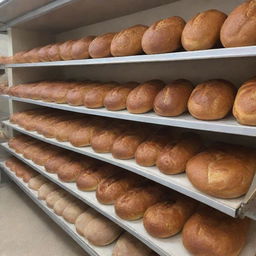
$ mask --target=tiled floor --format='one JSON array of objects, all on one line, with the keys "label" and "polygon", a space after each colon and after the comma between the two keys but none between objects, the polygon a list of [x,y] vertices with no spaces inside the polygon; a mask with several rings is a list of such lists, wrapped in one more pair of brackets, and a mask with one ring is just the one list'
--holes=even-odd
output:
[{"label": "tiled floor", "polygon": [[83,256],[88,255],[58,226],[29,198],[14,184],[11,184],[0,186],[0,256],[78,256]]}]

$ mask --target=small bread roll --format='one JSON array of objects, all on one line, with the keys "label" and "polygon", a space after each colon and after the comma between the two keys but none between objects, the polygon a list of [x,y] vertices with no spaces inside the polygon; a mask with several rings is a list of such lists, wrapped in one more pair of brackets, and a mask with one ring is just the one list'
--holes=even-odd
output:
[{"label": "small bread roll", "polygon": [[152,251],[148,247],[133,236],[126,232],[120,236],[115,245],[112,254],[112,256],[151,256]]},{"label": "small bread roll", "polygon": [[134,89],[130,92],[127,98],[126,107],[127,105],[127,110],[131,113],[135,113],[135,114],[148,112],[149,111],[153,109],[153,104],[156,96],[159,92],[164,86],[163,82],[159,80],[151,80],[141,84]]},{"label": "small bread roll", "polygon": [[141,42],[144,32],[147,30],[148,26],[142,25],[136,25],[120,31],[120,32],[115,35],[111,43],[111,48],[110,46],[112,56],[125,56],[136,55],[142,53],[142,47]]},{"label": "small bread roll", "polygon": [[144,34],[142,40],[142,45],[143,51],[147,54],[155,54],[173,52],[181,47],[181,35],[184,27],[186,23],[182,18],[177,16],[173,16],[156,22],[149,27]]},{"label": "small bread roll", "polygon": [[41,200],[45,200],[48,194],[49,194],[53,191],[57,190],[59,188],[56,184],[52,183],[49,182],[49,183],[44,184],[39,188],[38,193],[38,198]]},{"label": "small bread roll", "polygon": [[66,196],[67,194],[67,192],[62,189],[58,189],[58,190],[53,191],[49,193],[46,197],[46,202],[48,207],[53,208],[55,203],[60,199]]},{"label": "small bread roll", "polygon": [[224,47],[232,47],[247,46],[256,45],[256,36],[255,32],[256,26],[256,0],[248,0],[236,7],[229,15],[225,21],[221,29],[221,33],[220,35],[221,41]]},{"label": "small bread roll", "polygon": [[95,171],[90,173],[85,171],[86,172],[82,172],[78,178],[76,180],[76,184],[79,189],[83,191],[94,191],[97,189],[98,185],[102,180],[120,172],[120,168],[117,167],[106,163],[101,166],[98,167],[97,166]]},{"label": "small bread roll", "polygon": [[61,59],[64,60],[71,60],[72,58],[72,47],[75,42],[74,40],[69,40],[59,45],[60,55]]},{"label": "small bread roll", "polygon": [[188,109],[191,115],[196,118],[202,120],[216,120],[224,118],[228,114],[232,108],[234,102],[235,96],[235,88],[233,84],[225,80],[217,79],[209,80],[203,83],[197,85],[190,96],[188,103]]},{"label": "small bread roll", "polygon": [[154,205],[148,208],[144,215],[143,219],[143,223],[146,230],[151,236],[158,238],[167,238],[173,236],[181,231],[188,218],[192,215],[195,210],[196,203],[191,198],[187,198],[182,196],[178,196],[170,200],[161,202]]},{"label": "small bread roll", "polygon": [[60,43],[56,43],[58,44],[53,44],[48,50],[48,59],[51,61],[59,61],[61,60],[60,51],[60,47],[59,49]]},{"label": "small bread roll", "polygon": [[92,42],[95,37],[96,36],[87,36],[83,38],[74,42],[72,45],[71,50],[71,55],[73,60],[80,59],[88,59],[89,57],[89,46],[91,42]]},{"label": "small bread roll", "polygon": [[57,215],[62,216],[63,214],[64,209],[71,203],[75,201],[76,199],[72,196],[69,194],[68,194],[63,197],[59,199],[54,203],[53,208],[54,211]]},{"label": "small bread roll", "polygon": [[254,96],[255,98],[256,90],[256,78],[254,78],[246,82],[240,87],[236,96],[235,101],[233,107],[233,114],[237,120],[240,124],[249,125],[256,125],[256,102]]},{"label": "small bread roll", "polygon": [[87,91],[87,92],[84,97],[84,106],[88,107],[89,108],[99,108],[104,106],[104,99],[107,93],[112,89],[118,85],[118,84],[114,82],[111,82],[107,83],[100,84],[97,86],[93,87]]},{"label": "small bread roll", "polygon": [[117,33],[107,33],[105,34],[97,36],[90,44],[89,47],[89,55],[93,58],[99,58],[110,57],[111,55],[110,48],[112,40],[116,34]]},{"label": "small bread roll", "polygon": [[255,173],[255,166],[256,152],[246,148],[233,145],[229,145],[228,149],[222,145],[210,148],[207,150],[196,155],[187,162],[186,171],[187,177],[194,186],[201,191],[212,196],[222,198],[236,198],[242,196],[248,191]]},{"label": "small bread roll", "polygon": [[114,111],[126,109],[126,104],[127,98],[129,94],[138,84],[137,82],[128,82],[130,83],[123,84],[114,88],[107,93],[104,99],[104,106],[109,110]]},{"label": "small bread roll", "polygon": [[84,236],[84,231],[89,223],[91,221],[96,218],[100,216],[100,214],[93,209],[88,209],[90,210],[87,210],[78,216],[75,222],[76,232],[82,236]]},{"label": "small bread roll", "polygon": [[98,216],[98,217],[91,220],[88,224],[84,230],[84,237],[92,244],[96,246],[105,246],[112,243],[114,241],[119,237],[122,232],[122,228],[106,218],[102,216]]},{"label": "small bread roll", "polygon": [[192,255],[199,256],[203,255],[220,256],[238,256],[245,245],[250,223],[249,219],[245,218],[246,219],[233,218],[227,215],[213,209],[204,207],[196,212],[186,223],[183,229],[182,236],[183,243],[185,247]]},{"label": "small bread roll", "polygon": [[125,173],[121,172],[119,173],[102,180],[99,184],[96,191],[96,197],[99,202],[103,204],[114,204],[116,200],[130,189],[135,187],[138,186],[143,183],[143,179],[140,177],[130,173]]},{"label": "small bread roll", "polygon": [[28,187],[34,190],[38,191],[41,186],[46,183],[49,182],[45,177],[41,175],[38,175],[30,179],[28,183]]},{"label": "small bread roll", "polygon": [[70,223],[75,224],[76,220],[82,213],[88,209],[88,206],[84,203],[80,201],[75,201],[71,203],[64,209],[64,210],[62,215],[64,219]]},{"label": "small bread roll", "polygon": [[220,31],[223,24],[228,15],[220,11],[212,9],[200,13],[187,22],[182,33],[182,45],[186,50],[190,51],[199,50],[203,50],[213,48],[219,42],[220,38]]},{"label": "small bread roll", "polygon": [[158,115],[165,116],[176,116],[180,115],[186,111],[187,111],[187,106],[188,100],[193,89],[193,86],[191,82],[187,80],[183,79],[173,81],[171,84],[166,85],[157,95],[155,98],[154,103],[154,110]]},{"label": "small bread roll", "polygon": [[142,218],[145,212],[148,208],[164,198],[166,192],[160,185],[152,183],[150,183],[143,186],[131,189],[122,195],[118,197],[115,203],[115,211],[118,216],[123,219],[128,220],[136,220]]},{"label": "small bread roll", "polygon": [[185,171],[187,161],[193,157],[195,155],[200,152],[201,148],[202,148],[202,144],[201,140],[199,136],[195,134],[184,134],[181,138],[177,140],[173,140],[167,144],[165,148],[159,153],[156,163],[157,166],[162,173],[169,174],[176,174],[181,173]]}]

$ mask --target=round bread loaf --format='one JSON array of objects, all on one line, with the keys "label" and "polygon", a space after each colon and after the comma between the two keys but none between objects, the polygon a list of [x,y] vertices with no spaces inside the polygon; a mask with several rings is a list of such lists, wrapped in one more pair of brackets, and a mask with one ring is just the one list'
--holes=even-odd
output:
[{"label": "round bread loaf", "polygon": [[220,38],[220,31],[223,24],[228,15],[220,11],[212,9],[200,13],[187,22],[182,33],[182,45],[186,50],[190,51],[199,50],[203,50],[213,48],[219,42]]},{"label": "round bread loaf", "polygon": [[255,173],[255,163],[251,164],[252,160],[256,157],[255,151],[252,152],[250,149],[241,148],[234,146],[230,146],[230,150],[226,151],[220,147],[216,148],[211,148],[196,155],[187,162],[186,171],[187,176],[190,181],[196,188],[205,193],[220,198],[236,198],[241,196],[247,192],[249,188]]},{"label": "round bread loaf", "polygon": [[122,228],[117,225],[103,216],[99,216],[99,217],[92,219],[88,224],[84,230],[84,237],[92,244],[96,246],[104,246],[110,244],[118,238],[122,232]]},{"label": "round bread loaf", "polygon": [[30,179],[28,183],[28,187],[34,190],[38,191],[42,185],[48,182],[49,182],[45,177],[41,175],[38,175]]},{"label": "round bread loaf", "polygon": [[98,185],[96,192],[96,197],[99,202],[103,204],[114,204],[116,200],[130,189],[140,185],[143,181],[143,179],[134,175],[133,174],[120,172],[120,173],[114,175],[102,180]]},{"label": "round bread loaf", "polygon": [[77,59],[86,59],[90,57],[89,54],[89,46],[91,42],[92,42],[95,37],[96,36],[87,36],[83,38],[74,42],[72,45],[71,50],[71,55],[72,59],[76,60]]},{"label": "round bread loaf", "polygon": [[66,207],[65,208],[62,215],[64,219],[70,223],[75,224],[76,220],[82,213],[88,209],[88,206],[82,202],[80,201],[75,201],[71,203]]},{"label": "round bread loaf", "polygon": [[118,197],[115,203],[115,211],[118,216],[123,219],[128,220],[136,220],[142,218],[146,210],[151,206],[155,204],[159,201],[164,199],[166,192],[160,185],[150,183],[143,186],[137,188],[131,189],[129,191]]},{"label": "round bread loaf", "polygon": [[58,189],[58,190],[53,191],[49,193],[46,197],[46,202],[48,207],[53,208],[55,203],[60,199],[66,196],[67,194],[67,192],[62,189]]},{"label": "round bread loaf", "polygon": [[53,183],[49,182],[49,183],[44,184],[39,188],[38,193],[38,198],[41,200],[45,200],[48,194],[49,194],[53,191],[57,190],[59,187]]},{"label": "round bread loaf", "polygon": [[245,219],[233,218],[227,215],[215,210],[208,208],[203,208],[194,214],[186,223],[183,229],[182,235],[183,243],[185,247],[192,255],[199,256],[203,255],[220,256],[238,256],[245,244],[247,236],[249,229],[249,220]]},{"label": "round bread loaf", "polygon": [[89,223],[91,221],[96,218],[100,216],[100,214],[93,209],[88,209],[90,210],[87,210],[78,216],[75,222],[76,231],[82,236],[84,236],[84,231]]},{"label": "round bread loaf", "polygon": [[176,116],[180,115],[186,111],[187,110],[187,106],[188,100],[193,89],[193,86],[191,82],[187,80],[183,79],[173,81],[171,84],[166,85],[157,95],[155,98],[154,103],[154,110],[158,115],[165,116]]},{"label": "round bread loaf", "polygon": [[159,80],[151,80],[141,84],[132,90],[129,94],[126,102],[127,110],[131,113],[135,113],[135,114],[148,112],[149,111],[153,109],[153,105],[155,97],[164,86],[163,82]]},{"label": "round bread loaf", "polygon": [[53,44],[48,50],[48,59],[51,61],[59,61],[61,60],[60,51],[60,47],[59,49],[60,43],[56,43],[58,44]]},{"label": "round bread loaf", "polygon": [[110,49],[112,56],[125,56],[136,55],[142,53],[142,47],[141,42],[144,32],[147,30],[148,26],[142,25],[136,25],[120,31],[120,32],[116,34],[112,40]]},{"label": "round bread loaf", "polygon": [[69,194],[68,194],[63,197],[59,199],[54,203],[53,208],[54,211],[57,215],[62,216],[63,214],[64,209],[71,203],[75,201],[75,198]]},{"label": "round bread loaf", "polygon": [[110,57],[111,55],[110,48],[112,40],[116,34],[117,33],[107,33],[105,34],[97,36],[90,44],[89,47],[89,55],[93,58],[99,58]]},{"label": "round bread loaf", "polygon": [[233,114],[239,123],[246,125],[256,125],[256,103],[255,99],[256,91],[256,78],[254,78],[246,82],[240,87],[236,96],[235,101],[233,107]]},{"label": "round bread loaf", "polygon": [[142,45],[143,51],[147,54],[155,54],[173,52],[181,47],[181,38],[182,32],[186,23],[182,18],[177,16],[173,16],[156,22],[149,27],[144,34],[142,40]]},{"label": "round bread loaf", "polygon": [[126,109],[126,104],[127,98],[129,94],[138,84],[137,82],[128,82],[130,83],[123,84],[114,88],[107,93],[104,99],[104,106],[109,110],[114,111]]},{"label": "round bread loaf", "polygon": [[246,1],[237,7],[231,12],[221,28],[221,33],[220,35],[221,41],[224,47],[234,47],[245,46],[256,45],[256,32],[255,34],[256,28],[256,0],[250,0]]},{"label": "round bread loaf", "polygon": [[165,238],[173,236],[182,230],[184,225],[188,219],[193,213],[196,205],[194,201],[190,198],[182,197],[178,197],[174,199],[162,202],[156,204],[148,208],[144,215],[143,219],[143,223],[146,230],[151,236],[158,238]]},{"label": "round bread loaf", "polygon": [[72,58],[72,47],[75,42],[74,40],[69,40],[59,45],[60,55],[60,56],[62,59],[63,60],[71,60]]},{"label": "round bread loaf", "polygon": [[169,174],[177,174],[185,171],[187,161],[195,155],[200,152],[201,148],[202,148],[202,144],[201,140],[199,136],[195,134],[185,134],[179,139],[170,141],[166,146],[159,154],[156,163],[157,166],[162,173]]},{"label": "round bread loaf", "polygon": [[229,82],[225,80],[217,79],[209,80],[197,85],[193,91],[188,101],[188,109],[191,115],[196,118],[202,120],[216,120],[224,118],[228,114],[232,108],[234,102],[235,96],[235,89],[234,85]]},{"label": "round bread loaf", "polygon": [[126,232],[120,236],[115,245],[112,254],[112,256],[137,256],[151,256],[152,251],[144,244],[137,239],[133,236]]}]

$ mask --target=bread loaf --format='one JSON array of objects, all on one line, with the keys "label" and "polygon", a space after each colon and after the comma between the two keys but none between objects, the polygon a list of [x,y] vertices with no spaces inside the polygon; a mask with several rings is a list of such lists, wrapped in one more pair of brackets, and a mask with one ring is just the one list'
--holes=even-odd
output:
[{"label": "bread loaf", "polygon": [[199,136],[194,134],[185,134],[179,139],[170,141],[166,146],[159,154],[157,159],[156,164],[160,171],[166,174],[177,174],[185,171],[187,161],[191,158],[198,153],[199,153],[202,148],[202,143]]},{"label": "bread loaf", "polygon": [[165,193],[164,189],[159,185],[157,184],[150,183],[143,186],[131,189],[122,195],[120,195],[117,199],[115,203],[115,211],[118,216],[123,219],[128,220],[136,220],[142,218],[146,210],[151,206],[155,204],[159,201],[164,199]]},{"label": "bread loaf", "polygon": [[126,232],[120,236],[115,245],[113,251],[112,256],[137,256],[151,256],[151,252],[152,252],[148,247],[133,236]]},{"label": "bread loaf", "polygon": [[67,194],[67,192],[62,189],[57,189],[57,190],[50,192],[46,197],[46,202],[48,207],[53,208],[55,203],[60,199],[66,196]]},{"label": "bread loaf", "polygon": [[74,40],[69,40],[59,45],[60,55],[60,56],[62,59],[63,60],[71,60],[72,58],[72,47],[75,42]]},{"label": "bread loaf", "polygon": [[60,51],[60,43],[56,43],[58,44],[53,44],[48,50],[48,59],[51,61],[59,61],[61,60]]},{"label": "bread loaf", "polygon": [[117,83],[113,82],[108,82],[110,83],[104,83],[97,86],[93,87],[87,91],[84,97],[84,106],[88,107],[89,108],[99,108],[104,106],[104,99],[107,93],[112,89],[117,86]]},{"label": "bread loaf", "polygon": [[27,59],[27,62],[33,63],[36,62],[40,62],[39,53],[40,47],[36,47],[38,48],[34,48],[27,52],[27,57],[28,55]]},{"label": "bread loaf", "polygon": [[191,82],[187,80],[184,79],[174,80],[171,84],[166,85],[157,95],[155,98],[154,103],[154,110],[158,115],[165,116],[176,116],[180,115],[186,111],[187,111],[187,106],[188,100],[193,89],[193,86]]},{"label": "bread loaf", "polygon": [[96,196],[98,201],[103,204],[114,204],[116,200],[130,189],[139,185],[143,183],[143,179],[134,175],[130,173],[125,173],[121,172],[119,173],[102,180],[98,185],[96,192]]},{"label": "bread loaf", "polygon": [[181,17],[175,16],[174,17],[170,17],[156,22],[149,27],[144,34],[142,40],[142,45],[143,51],[147,54],[154,54],[172,52],[180,48],[181,46],[181,37],[183,29],[186,23]]},{"label": "bread loaf", "polygon": [[81,190],[84,191],[93,191],[97,189],[98,185],[102,180],[120,172],[120,170],[119,168],[109,164],[103,164],[103,165],[96,167],[95,171],[93,172],[82,172],[76,180],[77,187]]},{"label": "bread loaf", "polygon": [[70,223],[75,224],[76,220],[82,213],[88,209],[88,206],[82,202],[80,201],[75,201],[71,203],[64,209],[64,210],[62,215],[64,219]]},{"label": "bread loaf", "polygon": [[111,48],[110,46],[112,56],[125,56],[136,55],[142,53],[142,48],[141,41],[144,33],[147,29],[148,27],[144,25],[136,25],[120,31],[120,32],[115,35],[111,43]]},{"label": "bread loaf", "polygon": [[54,211],[57,215],[62,216],[63,214],[64,209],[71,203],[75,201],[76,199],[72,196],[69,194],[68,194],[63,197],[59,199],[54,203],[53,208]]},{"label": "bread loaf", "polygon": [[235,96],[235,89],[234,85],[229,82],[225,80],[217,79],[209,80],[196,86],[191,95],[188,102],[188,109],[191,115],[196,118],[202,120],[215,120],[223,118],[229,113],[232,108],[234,102]]},{"label": "bread loaf", "polygon": [[72,45],[71,49],[71,53],[72,59],[76,60],[77,59],[85,59],[89,58],[89,46],[91,42],[92,42],[95,37],[96,36],[87,36],[83,38],[74,42]]},{"label": "bread loaf", "polygon": [[235,101],[233,107],[233,114],[237,120],[240,124],[249,125],[256,125],[256,106],[255,97],[254,99],[256,92],[256,78],[254,78],[246,82],[240,87],[236,96]]},{"label": "bread loaf", "polygon": [[219,42],[220,38],[220,31],[223,24],[228,15],[220,11],[212,9],[200,13],[188,21],[182,33],[182,45],[186,50],[190,51],[199,50],[203,50],[213,48]]},{"label": "bread loaf", "polygon": [[136,113],[136,114],[140,113],[144,113],[149,111],[153,109],[153,106],[154,100],[156,96],[162,88],[163,88],[164,84],[162,81],[158,80],[152,80],[141,84],[131,91],[128,96],[127,99],[126,106],[127,104],[127,110],[131,113]]},{"label": "bread loaf", "polygon": [[195,210],[196,203],[191,198],[187,198],[182,196],[178,196],[166,201],[160,202],[148,208],[144,215],[143,219],[143,223],[146,230],[151,236],[158,238],[165,238],[173,236],[181,231],[186,222]]},{"label": "bread loaf", "polygon": [[183,229],[182,235],[183,243],[185,247],[192,255],[199,256],[203,255],[220,256],[238,256],[245,244],[249,228],[249,220],[245,219],[233,218],[227,215],[215,210],[208,208],[203,208],[194,214],[186,223]]},{"label": "bread loaf", "polygon": [[256,36],[255,32],[256,28],[256,0],[250,0],[246,1],[238,6],[231,12],[221,28],[221,32],[220,36],[222,44],[226,47],[234,47],[245,46],[256,45]]},{"label": "bread loaf", "polygon": [[223,145],[210,148],[196,155],[187,162],[186,171],[187,176],[192,184],[198,189],[203,192],[210,195],[221,198],[236,198],[241,196],[247,192],[249,188],[255,173],[255,158],[256,154],[253,150],[233,145],[229,145],[228,148]]},{"label": "bread loaf", "polygon": [[53,183],[49,183],[51,182],[47,183],[46,183],[41,186],[38,191],[38,198],[41,200],[46,200],[47,195],[51,193],[53,191],[57,190],[58,188],[58,186]]},{"label": "bread loaf", "polygon": [[112,40],[116,34],[117,33],[107,33],[105,34],[97,36],[90,44],[89,47],[89,55],[93,58],[102,58],[111,56],[110,48]]},{"label": "bread loaf", "polygon": [[38,175],[38,173],[34,170],[31,168],[27,168],[26,172],[22,175],[24,176],[22,177],[24,182],[27,183],[34,177]]},{"label": "bread loaf", "polygon": [[84,236],[84,231],[89,223],[91,221],[96,218],[100,216],[100,214],[94,210],[92,209],[88,209],[90,210],[87,210],[78,216],[75,222],[76,231],[82,236]]},{"label": "bread loaf", "polygon": [[42,185],[48,182],[48,181],[45,177],[41,175],[38,175],[30,179],[28,183],[28,187],[34,190],[38,191]]},{"label": "bread loaf", "polygon": [[126,104],[127,98],[129,94],[138,84],[137,82],[128,82],[130,83],[123,84],[119,86],[115,87],[107,93],[104,99],[104,106],[109,110],[114,111],[126,109]]},{"label": "bread loaf", "polygon": [[47,45],[43,47],[41,47],[38,51],[38,57],[41,62],[47,62],[51,60],[48,58],[48,52],[52,45],[53,44],[48,44],[50,45]]},{"label": "bread loaf", "polygon": [[52,157],[53,157],[58,154],[63,154],[64,152],[63,150],[54,146],[48,146],[48,149],[47,147],[42,150],[42,153],[40,152],[32,159],[34,163],[38,164],[36,165],[44,166],[48,160],[49,159]]},{"label": "bread loaf", "polygon": [[98,216],[100,217],[95,218],[89,222],[84,231],[84,236],[89,242],[90,243],[96,246],[104,246],[110,244],[119,237],[122,232],[122,228],[117,225],[103,216]]}]

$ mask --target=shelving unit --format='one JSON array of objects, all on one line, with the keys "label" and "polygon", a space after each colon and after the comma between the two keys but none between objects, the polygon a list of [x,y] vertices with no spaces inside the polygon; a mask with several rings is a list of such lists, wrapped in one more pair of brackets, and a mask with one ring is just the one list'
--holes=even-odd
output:
[{"label": "shelving unit", "polygon": [[[113,0],[105,1],[97,0],[57,0],[53,1],[45,0],[39,1],[25,0],[27,6],[15,11],[15,16],[3,16],[5,24],[0,27],[0,31],[8,31],[10,42],[9,55],[53,42],[61,42],[67,40],[80,38],[86,35],[96,35],[108,32],[119,31],[124,28],[137,24],[144,24],[149,25],[162,18],[173,16],[180,16],[187,20],[197,13],[209,9],[219,9],[228,13],[243,0],[222,1],[218,0],[207,1],[203,0],[138,0],[121,1]],[[9,86],[43,80],[57,79],[61,80],[74,79],[81,80],[88,79],[93,80],[125,82],[130,81],[144,81],[157,78],[161,79],[167,83],[175,79],[184,78],[191,80],[195,84],[214,78],[220,78],[230,80],[238,87],[245,81],[255,75],[256,57],[256,46],[241,47],[188,52],[182,51],[164,54],[145,55],[64,61],[9,64],[1,67],[8,71]],[[40,106],[67,111],[92,115],[187,129],[192,129],[209,138],[219,135],[228,140],[239,144],[245,142],[253,147],[256,140],[256,127],[239,125],[231,115],[224,119],[216,121],[200,121],[187,114],[172,118],[159,116],[152,112],[138,115],[132,114],[125,110],[115,112],[104,109],[89,109],[83,106],[78,107],[4,95],[0,96],[9,101],[10,114]],[[185,174],[173,175],[166,175],[162,173],[155,167],[146,168],[136,164],[134,160],[120,160],[113,158],[111,154],[99,154],[93,151],[91,147],[80,148],[52,139],[48,139],[35,132],[31,132],[11,123],[7,119],[1,122],[13,133],[23,133],[47,143],[104,161],[138,174],[195,199],[233,217],[239,217],[248,216],[256,221],[256,175],[249,191],[244,197],[230,200],[218,199],[202,193],[192,186]],[[128,231],[162,256],[191,256],[182,246],[181,235],[166,239],[155,239],[148,235],[144,229],[141,221],[130,222],[119,219],[114,212],[113,206],[106,206],[101,204],[96,200],[94,192],[80,192],[74,183],[63,183],[53,174],[45,172],[43,167],[37,165],[18,154],[8,147],[7,143],[1,143],[4,149],[30,166]],[[72,234],[70,227],[57,218],[52,217],[51,211],[28,190],[24,184],[1,163],[0,165],[9,176],[43,209],[60,225],[81,245],[90,255],[110,255],[109,252],[98,251],[88,247],[82,238]],[[244,249],[240,256],[256,256],[256,222],[254,222],[251,230],[250,241]],[[10,2],[9,8],[18,3],[14,0]],[[8,9],[0,8],[0,12],[7,13]]]},{"label": "shelving unit", "polygon": [[37,205],[55,222],[71,237],[87,252],[91,255],[96,256],[112,256],[113,244],[103,247],[97,247],[90,244],[81,236],[77,233],[74,225],[67,222],[61,217],[55,214],[53,210],[48,207],[47,206],[45,202],[46,201],[39,200],[37,196],[37,192],[30,189],[26,183],[24,183],[22,179],[15,176],[15,174],[9,170],[9,168],[3,163],[5,162],[0,162],[0,166],[3,171],[7,174],[9,178],[15,182]]}]

